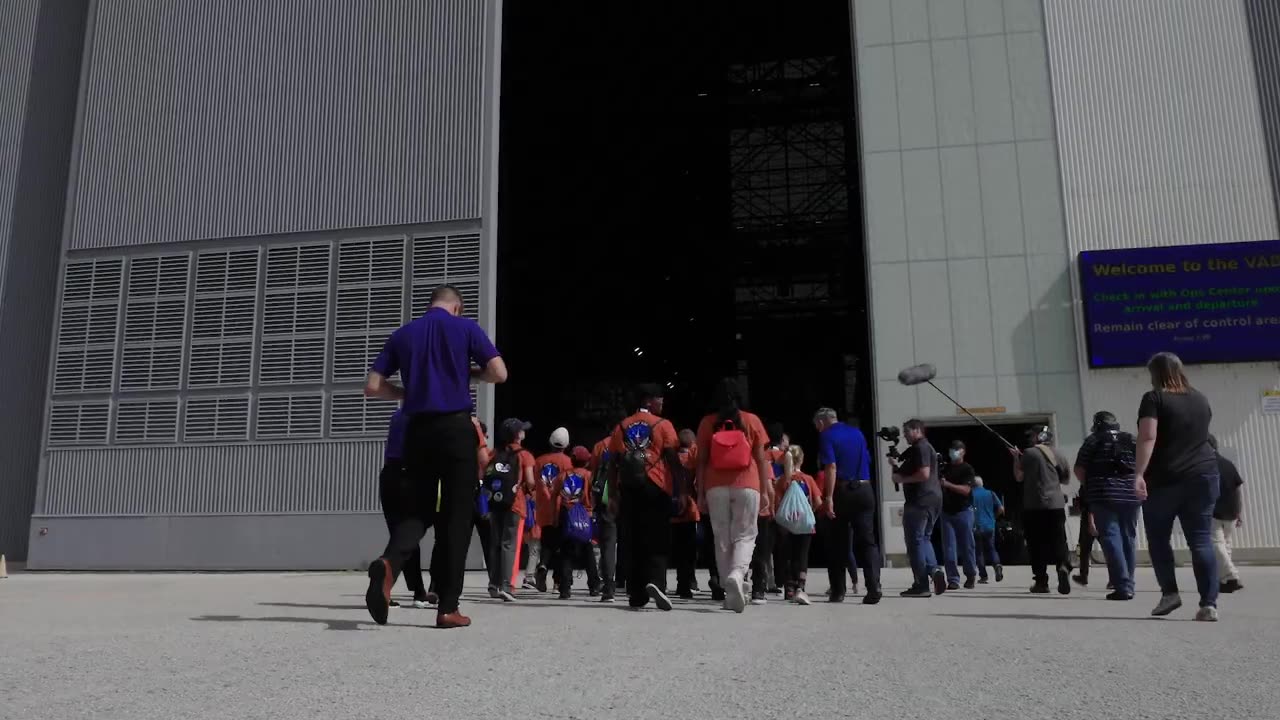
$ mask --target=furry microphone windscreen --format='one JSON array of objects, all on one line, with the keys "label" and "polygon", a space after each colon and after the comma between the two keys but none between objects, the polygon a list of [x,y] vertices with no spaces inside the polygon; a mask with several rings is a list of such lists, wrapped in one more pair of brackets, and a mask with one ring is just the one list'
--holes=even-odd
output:
[{"label": "furry microphone windscreen", "polygon": [[936,368],[930,364],[921,364],[903,369],[898,375],[898,381],[902,384],[908,386],[916,385],[928,382],[936,377]]}]

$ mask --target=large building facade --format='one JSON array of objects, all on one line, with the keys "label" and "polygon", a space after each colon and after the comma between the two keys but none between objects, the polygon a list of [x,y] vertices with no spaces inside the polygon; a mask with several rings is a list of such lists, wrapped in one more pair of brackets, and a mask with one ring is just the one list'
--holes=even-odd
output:
[{"label": "large building facade", "polygon": [[[372,480],[391,408],[360,394],[366,365],[389,331],[423,309],[430,287],[447,280],[475,298],[468,311],[491,332],[495,325],[502,6],[499,0],[153,3],[136,0],[0,0],[0,367],[8,389],[0,413],[0,550],[37,568],[343,568],[360,566],[386,537]],[[897,370],[924,361],[938,366],[938,385],[967,405],[997,410],[1003,419],[1048,421],[1069,453],[1079,445],[1095,409],[1135,414],[1143,372],[1089,368],[1075,258],[1086,250],[1277,239],[1280,190],[1280,11],[1264,0],[1176,0],[1161,3],[1094,0],[853,0],[850,9],[859,154],[864,225],[848,242],[865,243],[876,421],[890,426],[912,416],[953,423],[956,409],[932,389],[900,387]],[[1214,402],[1216,431],[1246,477],[1249,521],[1237,539],[1242,553],[1280,554],[1280,417],[1261,412],[1261,393],[1280,386],[1277,362],[1195,366],[1193,380]],[[900,552],[899,493],[880,482],[887,549]],[[477,412],[492,415],[492,388],[478,388]]]}]

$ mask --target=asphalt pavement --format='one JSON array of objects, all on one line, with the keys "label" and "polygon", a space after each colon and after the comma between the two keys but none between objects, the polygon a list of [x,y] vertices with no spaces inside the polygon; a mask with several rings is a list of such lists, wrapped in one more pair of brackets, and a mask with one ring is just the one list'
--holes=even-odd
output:
[{"label": "asphalt pavement", "polygon": [[1280,568],[1246,567],[1243,592],[1222,597],[1220,623],[1193,623],[1196,600],[1190,568],[1178,571],[1187,605],[1168,619],[1148,617],[1158,597],[1150,568],[1141,569],[1137,599],[1126,603],[1105,601],[1104,577],[1068,596],[1030,596],[1027,568],[1011,568],[1004,582],[924,600],[896,597],[908,583],[905,569],[885,570],[886,599],[877,607],[822,602],[826,571],[814,572],[811,608],[774,601],[739,614],[719,610],[706,593],[667,612],[636,612],[592,601],[583,590],[570,602],[526,593],[510,605],[487,599],[482,573],[470,573],[463,607],[476,623],[469,630],[434,630],[434,611],[393,608],[389,626],[374,626],[362,605],[366,579],[358,573],[256,574],[17,574],[0,582],[0,718],[273,718],[716,718],[1018,718],[1217,718],[1273,720],[1280,717]]}]

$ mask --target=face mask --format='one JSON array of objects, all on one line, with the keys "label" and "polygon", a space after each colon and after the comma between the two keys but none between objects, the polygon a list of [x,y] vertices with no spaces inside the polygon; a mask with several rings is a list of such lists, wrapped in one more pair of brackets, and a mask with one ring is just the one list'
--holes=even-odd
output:
[{"label": "face mask", "polygon": [[957,462],[961,459],[962,455],[961,451],[957,450],[952,450],[949,452],[950,458],[953,462]]}]

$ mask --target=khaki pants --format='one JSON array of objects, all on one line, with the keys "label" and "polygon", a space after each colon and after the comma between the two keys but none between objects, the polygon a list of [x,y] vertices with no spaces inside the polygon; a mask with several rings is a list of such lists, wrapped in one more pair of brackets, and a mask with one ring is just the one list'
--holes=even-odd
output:
[{"label": "khaki pants", "polygon": [[1238,580],[1238,572],[1232,560],[1232,539],[1235,529],[1235,520],[1221,520],[1216,518],[1213,520],[1212,537],[1213,547],[1216,555],[1220,582],[1226,582],[1233,579]]},{"label": "khaki pants", "polygon": [[757,522],[760,506],[760,495],[756,490],[739,488],[718,487],[707,490],[707,501],[716,547],[717,566],[722,579],[732,576],[741,581],[745,577],[751,562],[758,532]]}]

